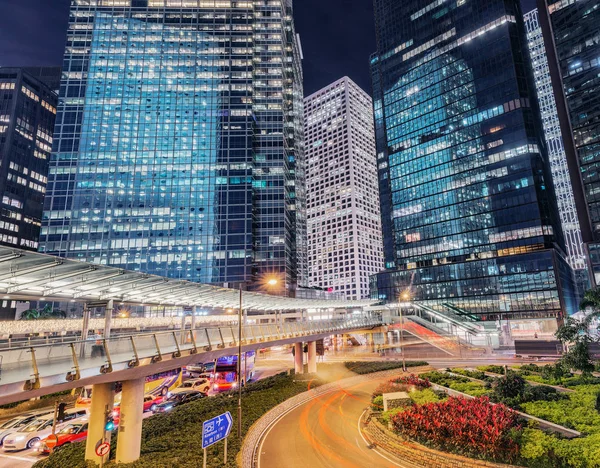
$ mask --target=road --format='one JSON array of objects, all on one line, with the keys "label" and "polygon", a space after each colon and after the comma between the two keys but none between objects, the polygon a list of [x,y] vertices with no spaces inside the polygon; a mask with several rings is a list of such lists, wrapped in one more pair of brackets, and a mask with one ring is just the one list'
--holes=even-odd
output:
[{"label": "road", "polygon": [[358,426],[360,417],[370,402],[370,396],[375,387],[387,379],[379,379],[348,387],[342,387],[337,391],[319,397],[293,410],[280,419],[268,432],[259,449],[258,468],[284,467],[299,468],[357,468],[392,467],[413,468],[414,465],[399,461],[377,449],[371,449],[361,435]]}]

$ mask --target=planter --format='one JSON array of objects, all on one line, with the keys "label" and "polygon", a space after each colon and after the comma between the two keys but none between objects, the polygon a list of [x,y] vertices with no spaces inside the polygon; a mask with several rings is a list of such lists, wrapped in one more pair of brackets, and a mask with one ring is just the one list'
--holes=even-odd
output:
[{"label": "planter", "polygon": [[361,430],[363,434],[373,445],[377,446],[401,459],[413,464],[429,468],[522,468],[517,466],[474,459],[435,450],[422,445],[402,438],[386,428],[370,413],[363,415],[361,422]]}]

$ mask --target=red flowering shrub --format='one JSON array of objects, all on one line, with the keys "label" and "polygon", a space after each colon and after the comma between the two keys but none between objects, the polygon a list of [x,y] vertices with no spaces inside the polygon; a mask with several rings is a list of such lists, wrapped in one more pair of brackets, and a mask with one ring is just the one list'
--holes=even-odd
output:
[{"label": "red flowering shrub", "polygon": [[392,424],[397,432],[410,438],[442,450],[454,453],[499,461],[510,462],[518,458],[520,449],[518,441],[521,430],[518,414],[501,404],[491,405],[487,397],[468,399],[452,397],[445,402],[417,405],[392,417]]},{"label": "red flowering shrub", "polygon": [[399,391],[397,385],[394,384],[390,381],[379,385],[374,391],[372,395],[372,399],[373,399],[384,394],[385,393],[391,393]]},{"label": "red flowering shrub", "polygon": [[410,386],[408,387],[413,387],[417,390],[422,390],[431,387],[431,383],[427,379],[423,379],[413,374],[405,377],[399,377],[395,379],[391,380],[391,382],[396,384]]}]

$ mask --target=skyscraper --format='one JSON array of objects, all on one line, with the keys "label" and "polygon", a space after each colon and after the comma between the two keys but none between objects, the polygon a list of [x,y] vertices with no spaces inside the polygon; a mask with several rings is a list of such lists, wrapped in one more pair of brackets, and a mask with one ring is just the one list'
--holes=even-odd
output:
[{"label": "skyscraper", "polygon": [[375,0],[375,9],[378,49],[372,60],[379,168],[386,263],[389,270],[373,278],[373,295],[392,302],[400,296],[439,310],[449,310],[487,320],[557,318],[575,309],[573,275],[564,257],[564,242],[558,219],[539,115],[534,96],[533,76],[528,66],[525,30],[518,0],[403,1]]},{"label": "skyscraper", "polygon": [[558,207],[562,230],[565,241],[568,262],[576,274],[577,282],[581,284],[580,289],[586,289],[588,281],[588,276],[586,256],[573,190],[568,168],[567,157],[562,136],[557,108],[552,86],[548,61],[537,9],[524,15],[530,58],[533,68],[535,84],[543,125],[545,138],[552,176]]},{"label": "skyscraper", "polygon": [[584,241],[588,246],[593,274],[596,284],[600,284],[600,171],[600,83],[600,30],[598,26],[600,19],[600,5],[595,0],[538,0],[539,19],[546,46],[553,88],[558,107],[562,132],[570,164],[571,181],[575,191],[575,198],[580,197],[579,216]]},{"label": "skyscraper", "polygon": [[215,284],[255,283],[263,275],[277,275],[288,291],[298,282],[298,258],[304,259],[305,228],[303,191],[296,188],[303,181],[301,49],[294,30],[291,1],[105,0],[98,2],[72,1],[43,231],[42,252],[177,278]]},{"label": "skyscraper", "polygon": [[0,212],[0,244],[31,250],[37,250],[40,233],[44,195],[46,187],[54,124],[56,115],[57,96],[49,87],[20,68],[0,68],[0,194],[2,201]]},{"label": "skyscraper", "polygon": [[379,199],[377,192],[377,171],[372,102],[370,96],[348,78],[344,77],[304,99],[304,111],[306,159],[309,286],[322,288],[343,294],[349,299],[359,299],[369,296],[369,277],[383,269],[383,259]]}]

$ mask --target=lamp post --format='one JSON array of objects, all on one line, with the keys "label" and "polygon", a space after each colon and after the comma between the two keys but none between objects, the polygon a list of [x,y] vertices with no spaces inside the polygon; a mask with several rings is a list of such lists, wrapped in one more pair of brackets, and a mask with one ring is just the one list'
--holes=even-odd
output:
[{"label": "lamp post", "polygon": [[243,288],[240,282],[239,289],[239,303],[238,326],[238,367],[237,371],[238,399],[238,409],[237,413],[238,419],[238,438],[241,445],[242,437],[242,408],[241,404],[242,398],[241,377],[241,373],[242,337],[242,319],[243,297]]},{"label": "lamp post", "polygon": [[[241,445],[242,437],[242,380],[241,376],[242,366],[242,327],[243,305],[243,283],[240,283],[239,288],[239,299],[238,322],[238,340],[237,375],[238,397],[237,417],[238,423],[238,438]],[[278,280],[273,278],[266,281],[266,286],[277,286]]]},{"label": "lamp post", "polygon": [[[407,370],[405,358],[404,337],[403,330],[403,324],[402,304],[403,303],[399,302],[399,313],[401,326],[400,333],[400,346],[402,358],[402,366],[403,372],[406,372]],[[409,291],[405,291],[401,294],[400,299],[405,301],[409,300],[410,296]]]}]

